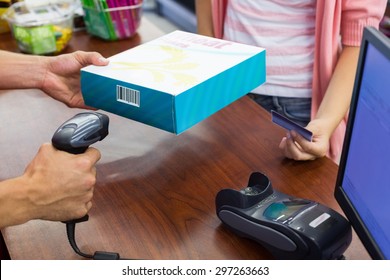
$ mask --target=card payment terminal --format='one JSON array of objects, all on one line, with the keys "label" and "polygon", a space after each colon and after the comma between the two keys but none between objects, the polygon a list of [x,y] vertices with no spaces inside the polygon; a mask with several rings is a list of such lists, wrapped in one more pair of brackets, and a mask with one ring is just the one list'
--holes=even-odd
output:
[{"label": "card payment terminal", "polygon": [[259,243],[267,249],[278,259],[340,259],[352,240],[352,231],[349,222],[337,212],[319,203],[309,200],[290,196],[274,190],[267,176],[258,172],[253,172],[249,179],[248,186],[242,190],[224,189],[219,192],[216,197],[216,209],[218,217],[226,226],[239,235],[253,240]]}]

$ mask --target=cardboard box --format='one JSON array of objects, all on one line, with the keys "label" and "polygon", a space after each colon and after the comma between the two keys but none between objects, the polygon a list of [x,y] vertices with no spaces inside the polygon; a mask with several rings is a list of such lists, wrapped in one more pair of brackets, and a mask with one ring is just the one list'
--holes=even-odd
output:
[{"label": "cardboard box", "polygon": [[177,134],[181,133],[229,104],[265,82],[265,50],[261,48],[208,37],[181,31],[175,31],[161,37],[118,54],[111,57],[109,65],[104,67],[88,66],[81,70],[81,84],[84,100],[87,105],[110,112]]}]

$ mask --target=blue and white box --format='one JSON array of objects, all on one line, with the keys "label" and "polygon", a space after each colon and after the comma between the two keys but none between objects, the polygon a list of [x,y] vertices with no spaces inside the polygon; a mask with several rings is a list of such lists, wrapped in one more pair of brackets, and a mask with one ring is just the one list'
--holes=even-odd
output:
[{"label": "blue and white box", "polygon": [[179,134],[226,106],[265,82],[265,49],[181,31],[175,31],[168,34],[113,56],[109,58],[110,62],[108,66],[86,66],[81,71],[81,82],[82,92],[86,105],[100,109],[174,133]]}]

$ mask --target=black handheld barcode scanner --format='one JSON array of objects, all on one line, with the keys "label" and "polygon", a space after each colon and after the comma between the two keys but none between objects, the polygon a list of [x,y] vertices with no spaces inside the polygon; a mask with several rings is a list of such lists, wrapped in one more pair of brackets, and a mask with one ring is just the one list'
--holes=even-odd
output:
[{"label": "black handheld barcode scanner", "polygon": [[[74,154],[80,154],[86,151],[90,145],[105,138],[108,134],[109,117],[103,114],[94,112],[85,112],[77,114],[72,118],[68,120],[57,129],[52,138],[52,144],[56,149],[68,152]],[[68,239],[74,251],[82,257],[96,259],[118,259],[120,258],[118,253],[104,252],[98,251],[91,255],[83,253],[80,251],[75,241],[75,227],[76,223],[87,221],[89,217],[88,215],[81,218],[64,222],[66,225]]]},{"label": "black handheld barcode scanner", "polygon": [[74,154],[79,154],[85,152],[90,145],[105,138],[108,134],[109,117],[103,114],[94,112],[85,112],[74,115],[75,116],[64,123],[57,129],[52,138],[52,145],[59,150],[65,151]]}]

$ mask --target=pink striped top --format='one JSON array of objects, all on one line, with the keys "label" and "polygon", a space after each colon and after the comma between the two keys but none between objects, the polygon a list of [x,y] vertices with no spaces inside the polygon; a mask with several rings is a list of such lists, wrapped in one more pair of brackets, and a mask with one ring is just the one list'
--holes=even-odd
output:
[{"label": "pink striped top", "polygon": [[224,39],[260,46],[266,49],[267,79],[266,83],[258,88],[254,89],[252,92],[268,95],[290,97],[311,97],[312,89],[315,36],[315,0],[264,0],[260,1],[242,0],[229,0],[227,5],[226,16],[224,24]]}]

